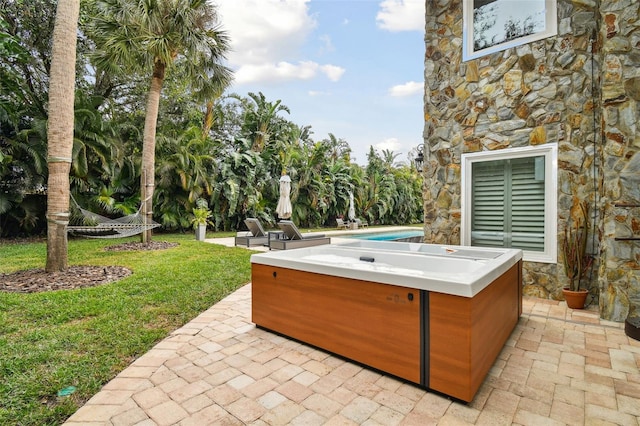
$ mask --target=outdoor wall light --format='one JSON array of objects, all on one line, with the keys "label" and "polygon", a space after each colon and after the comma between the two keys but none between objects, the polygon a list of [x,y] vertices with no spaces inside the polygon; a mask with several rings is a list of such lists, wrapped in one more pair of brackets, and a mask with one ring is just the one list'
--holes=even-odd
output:
[{"label": "outdoor wall light", "polygon": [[424,151],[424,146],[425,145],[421,144],[417,146],[417,154],[414,160],[415,165],[418,172],[422,172],[424,161],[424,156],[423,149]]}]

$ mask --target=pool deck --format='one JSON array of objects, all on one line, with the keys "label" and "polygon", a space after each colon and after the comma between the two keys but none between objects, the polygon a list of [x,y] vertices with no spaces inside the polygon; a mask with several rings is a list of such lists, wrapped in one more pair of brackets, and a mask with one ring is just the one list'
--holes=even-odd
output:
[{"label": "pool deck", "polygon": [[317,349],[255,327],[251,320],[251,284],[247,284],[168,336],[109,382],[64,424],[69,426],[86,425],[323,425],[508,425],[512,424],[533,425],[598,424],[640,425],[640,342],[625,336],[623,324],[599,320],[596,309],[572,310],[563,302],[524,298],[523,315],[473,401],[463,404]]}]

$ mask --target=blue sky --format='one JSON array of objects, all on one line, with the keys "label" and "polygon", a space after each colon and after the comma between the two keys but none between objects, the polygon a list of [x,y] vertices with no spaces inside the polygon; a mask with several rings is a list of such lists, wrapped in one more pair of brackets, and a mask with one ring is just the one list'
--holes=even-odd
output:
[{"label": "blue sky", "polygon": [[212,0],[218,7],[221,24],[230,37],[233,51],[229,55],[229,66],[235,71],[235,81],[229,91],[244,95],[250,92],[262,92],[271,103],[279,100],[291,110],[291,115],[282,114],[297,125],[311,125],[314,140],[326,139],[329,133],[347,141],[351,147],[355,161],[364,165],[370,145],[379,151],[389,149],[398,154],[397,161],[407,161],[408,152],[422,142],[423,118],[424,30],[425,0]]}]

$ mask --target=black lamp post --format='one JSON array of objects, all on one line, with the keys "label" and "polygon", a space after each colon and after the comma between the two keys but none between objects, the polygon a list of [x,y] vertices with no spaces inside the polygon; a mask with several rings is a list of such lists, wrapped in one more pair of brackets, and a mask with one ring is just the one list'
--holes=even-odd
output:
[{"label": "black lamp post", "polygon": [[424,160],[424,156],[423,149],[424,151],[424,146],[425,145],[421,144],[417,146],[417,154],[414,160],[415,165],[418,172],[422,172],[423,168]]}]

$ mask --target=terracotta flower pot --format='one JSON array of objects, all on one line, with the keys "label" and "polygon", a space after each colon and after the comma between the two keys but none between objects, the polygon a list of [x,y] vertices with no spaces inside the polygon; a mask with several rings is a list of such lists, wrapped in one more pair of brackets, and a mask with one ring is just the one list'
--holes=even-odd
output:
[{"label": "terracotta flower pot", "polygon": [[562,292],[563,292],[564,297],[568,307],[574,309],[583,309],[585,305],[586,298],[588,294],[587,290],[583,289],[576,291],[569,290],[568,288],[563,288]]}]

